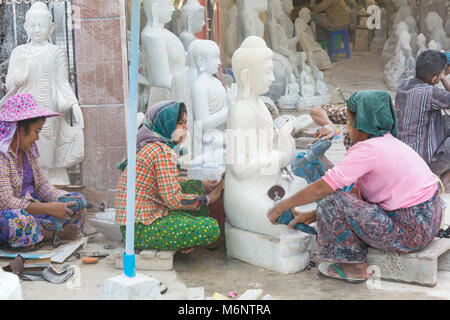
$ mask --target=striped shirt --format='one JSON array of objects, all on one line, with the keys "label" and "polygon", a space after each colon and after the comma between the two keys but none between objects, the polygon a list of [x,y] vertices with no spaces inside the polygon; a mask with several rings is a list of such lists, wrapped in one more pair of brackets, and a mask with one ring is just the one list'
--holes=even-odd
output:
[{"label": "striped shirt", "polygon": [[[171,210],[177,210],[183,208],[181,201],[185,199],[192,200],[199,198],[194,194],[190,195],[182,193],[180,183],[182,180],[178,175],[176,155],[172,149],[166,145],[161,143],[151,142],[146,145],[137,153],[136,166],[136,191],[135,214],[135,222],[150,225],[156,220],[160,218],[168,215]],[[127,172],[125,169],[119,183],[115,201],[116,213],[116,222],[121,225],[126,225]]]},{"label": "striped shirt", "polygon": [[[15,152],[10,148],[7,156],[0,153],[0,211],[15,209],[27,209],[30,204],[35,201],[29,192],[21,198],[23,178],[23,169],[18,160]],[[24,155],[26,156],[33,173],[35,193],[41,198],[43,202],[56,202],[60,196],[68,195],[66,191],[56,189],[47,179],[39,164],[37,159],[33,156],[31,152],[25,152]]]},{"label": "striped shirt", "polygon": [[450,92],[428,84],[414,77],[403,80],[400,84],[395,99],[397,110],[399,135],[399,139],[415,150],[428,164],[434,160],[435,153],[444,142],[448,134],[444,117],[441,110],[450,108]]}]

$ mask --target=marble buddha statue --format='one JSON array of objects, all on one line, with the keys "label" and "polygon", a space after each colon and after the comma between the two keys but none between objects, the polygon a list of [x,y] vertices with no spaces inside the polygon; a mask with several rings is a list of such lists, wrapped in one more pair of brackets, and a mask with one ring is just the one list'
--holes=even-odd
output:
[{"label": "marble buddha statue", "polygon": [[151,85],[150,96],[148,105],[152,105],[157,102],[169,99],[184,102],[187,100],[188,90],[185,77],[186,55],[183,44],[177,36],[163,26],[171,20],[174,8],[171,0],[143,0],[144,11],[147,18],[147,24],[141,33],[141,39],[146,70],[149,79],[147,79]]},{"label": "marble buddha statue", "polygon": [[429,38],[430,42],[432,40],[436,41],[440,45],[442,49],[446,50],[450,49],[450,40],[447,36],[446,32],[444,30],[444,26],[443,21],[439,14],[435,12],[429,12],[425,20]]},{"label": "marble buddha statue", "polygon": [[417,48],[416,59],[423,51],[427,50],[426,38],[424,34],[420,33],[417,37],[417,42],[416,44]]},{"label": "marble buddha statue", "polygon": [[65,115],[72,110],[76,125],[70,126],[65,116],[48,118],[40,134],[40,139],[36,142],[40,153],[39,163],[52,184],[65,185],[71,184],[66,169],[74,166],[82,161],[84,157],[84,137],[83,132],[84,124],[83,115],[69,81],[68,70],[68,60],[66,52],[51,42],[54,29],[53,18],[47,6],[41,2],[35,2],[26,13],[24,26],[28,37],[28,43],[16,47],[11,53],[6,81],[7,94],[4,99],[16,93],[31,93],[41,106]]},{"label": "marble buddha statue", "polygon": [[394,28],[394,32],[388,39],[385,43],[383,48],[382,55],[384,61],[387,62],[393,57],[397,46],[399,41],[400,34],[403,30],[409,33],[409,27],[407,23],[403,21],[400,21]]},{"label": "marble buddha statue", "polygon": [[224,206],[228,222],[225,227],[227,254],[233,257],[258,266],[281,273],[293,273],[302,270],[308,265],[314,238],[307,234],[290,230],[284,225],[271,225],[266,216],[267,211],[274,205],[267,193],[273,185],[282,185],[289,195],[307,184],[303,179],[281,174],[282,169],[288,166],[295,155],[295,144],[291,134],[294,128],[293,121],[287,121],[280,130],[276,129],[270,112],[259,96],[268,91],[271,84],[274,80],[273,67],[273,52],[260,37],[252,36],[245,39],[240,47],[233,55],[232,66],[237,81],[238,91],[237,99],[230,107],[227,124],[227,165],[225,179]]},{"label": "marble buddha statue", "polygon": [[315,41],[314,35],[308,23],[309,23],[311,19],[310,10],[305,7],[300,10],[299,15],[295,22],[296,33],[298,34],[302,51],[307,52],[311,51],[313,55],[313,58],[318,68],[321,70],[329,69],[331,66],[331,62],[329,57],[326,51],[322,48],[320,44]]},{"label": "marble buddha statue", "polygon": [[297,108],[297,104],[300,98],[300,86],[296,79],[294,75],[291,75],[288,80],[286,84],[286,88],[285,93],[280,99],[278,102],[280,109],[295,109]]},{"label": "marble buddha statue", "polygon": [[185,51],[187,51],[190,43],[197,38],[196,37],[195,34],[202,31],[205,24],[205,20],[204,13],[205,8],[199,4],[198,0],[188,0],[186,4],[182,7],[181,12],[181,16],[184,23],[184,28],[179,37],[184,45]]},{"label": "marble buddha statue", "polygon": [[403,74],[412,68],[411,64],[410,55],[412,51],[410,45],[410,34],[406,31],[401,31],[399,35],[399,40],[395,50],[394,56],[392,58],[385,66],[385,78],[387,85],[390,90],[396,91]]},{"label": "marble buddha statue", "polygon": [[[192,168],[215,169],[221,171],[217,178],[220,178],[220,174],[225,170],[225,139],[225,126],[228,114],[228,108],[233,99],[221,82],[214,76],[218,71],[221,64],[219,47],[213,40],[197,40],[192,41],[189,50],[192,55],[192,59],[197,71],[197,75],[192,84],[191,91],[191,100],[193,116],[193,164]],[[198,178],[189,173],[188,173],[191,178]]]}]

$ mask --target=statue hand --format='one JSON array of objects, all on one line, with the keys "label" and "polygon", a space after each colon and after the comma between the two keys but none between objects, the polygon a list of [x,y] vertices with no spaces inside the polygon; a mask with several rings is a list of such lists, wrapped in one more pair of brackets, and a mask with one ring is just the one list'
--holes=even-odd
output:
[{"label": "statue hand", "polygon": [[21,87],[26,83],[29,78],[29,60],[23,57],[19,57],[21,58],[17,58],[16,69],[15,67],[14,76],[14,83],[17,88]]},{"label": "statue hand", "polygon": [[229,88],[227,88],[227,98],[228,106],[230,106],[233,104],[237,97],[237,84],[233,82]]},{"label": "statue hand", "polygon": [[76,122],[78,126],[82,129],[84,129],[84,122],[83,115],[81,109],[78,104],[74,104],[72,107],[73,114]]}]

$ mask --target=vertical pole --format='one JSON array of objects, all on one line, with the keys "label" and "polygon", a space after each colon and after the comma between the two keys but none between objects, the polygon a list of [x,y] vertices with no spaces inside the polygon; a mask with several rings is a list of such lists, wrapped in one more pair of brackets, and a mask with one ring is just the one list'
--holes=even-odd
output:
[{"label": "vertical pole", "polygon": [[126,250],[123,257],[124,272],[126,276],[132,278],[136,276],[135,267],[134,240],[135,208],[135,193],[136,171],[136,131],[137,121],[136,117],[137,113],[138,89],[138,75],[139,53],[140,14],[140,0],[132,0],[132,7],[131,42],[130,73],[130,107],[128,115],[128,150],[127,157],[128,161],[127,170],[127,199],[126,212],[127,216],[126,221]]}]

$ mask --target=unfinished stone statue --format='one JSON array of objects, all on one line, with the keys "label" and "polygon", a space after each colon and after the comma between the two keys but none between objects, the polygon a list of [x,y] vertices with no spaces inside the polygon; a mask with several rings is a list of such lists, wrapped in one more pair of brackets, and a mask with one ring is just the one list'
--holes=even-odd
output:
[{"label": "unfinished stone statue", "polygon": [[425,38],[424,34],[420,33],[417,37],[417,52],[416,57],[418,57],[423,51],[427,50],[426,40],[426,36]]},{"label": "unfinished stone statue", "polygon": [[[288,166],[295,154],[295,144],[291,135],[293,128],[292,122],[287,122],[279,131],[275,129],[271,114],[259,96],[265,93],[274,79],[272,53],[262,38],[252,36],[244,40],[241,46],[235,53],[232,60],[233,71],[236,76],[238,88],[238,96],[236,101],[230,108],[227,126],[227,164],[224,197],[224,206],[228,222],[225,227],[227,254],[248,263],[281,273],[294,273],[302,270],[308,265],[314,237],[304,233],[290,230],[284,225],[271,225],[266,216],[267,210],[273,206],[273,201],[267,195],[268,190],[275,185],[282,185],[289,195],[305,185],[305,180],[298,178],[293,179],[281,175],[281,169]],[[278,143],[273,143],[278,136]]]},{"label": "unfinished stone statue", "polygon": [[152,105],[160,101],[171,99],[176,101],[185,102],[189,93],[186,84],[185,74],[186,56],[183,44],[177,36],[165,28],[164,25],[169,22],[175,9],[174,8],[171,0],[143,0],[143,6],[147,20],[147,24],[141,34],[141,38],[145,62],[147,73],[151,87],[149,101],[148,105]]},{"label": "unfinished stone statue", "polygon": [[281,2],[278,0],[269,0],[269,8],[267,12],[268,19],[266,24],[266,28],[267,42],[272,49],[274,51],[286,57],[289,61],[293,68],[295,77],[299,77],[300,73],[300,68],[299,52],[297,52],[297,46],[300,39],[298,35],[294,37],[288,38],[285,33],[282,27],[275,18],[282,12]]},{"label": "unfinished stone statue", "polygon": [[237,47],[241,44],[243,40],[249,36],[258,36],[262,38],[264,37],[264,24],[259,17],[259,13],[268,11],[267,10],[268,5],[267,0],[254,0],[250,1],[246,0],[236,0],[235,2],[237,6],[238,11],[237,22]]},{"label": "unfinished stone statue", "polygon": [[428,39],[436,41],[440,45],[442,49],[446,50],[450,48],[450,40],[445,33],[443,25],[443,21],[439,14],[435,12],[429,12],[425,20],[427,28],[428,34]]},{"label": "unfinished stone statue", "polygon": [[297,108],[297,104],[300,99],[300,87],[294,75],[291,75],[286,85],[286,88],[285,95],[281,97],[279,101],[278,102],[280,109],[284,109],[288,110],[291,109],[295,109]]},{"label": "unfinished stone statue", "polygon": [[226,48],[225,55],[225,65],[230,67],[231,63],[231,59],[233,54],[238,47],[237,40],[237,30],[236,28],[238,12],[237,5],[233,4],[228,11],[227,22],[227,27],[225,35]]},{"label": "unfinished stone statue", "polygon": [[395,50],[395,53],[393,57],[385,66],[385,78],[388,88],[394,91],[396,91],[400,81],[405,72],[410,72],[411,68],[411,48],[409,44],[410,42],[410,34],[406,31],[401,31],[399,38],[399,41]]},{"label": "unfinished stone statue", "polygon": [[446,19],[448,20],[445,23],[444,28],[448,38],[449,36],[450,38],[450,19]]},{"label": "unfinished stone statue", "polygon": [[186,4],[182,8],[181,12],[181,16],[184,22],[184,27],[183,31],[179,36],[181,40],[186,52],[188,49],[189,45],[192,41],[196,39],[195,34],[202,31],[205,24],[204,13],[204,7],[199,4],[198,0],[188,0]]},{"label": "unfinished stone statue", "polygon": [[428,44],[428,49],[433,50],[435,50],[440,51],[442,48],[440,44],[436,41],[435,40],[431,40]]},{"label": "unfinished stone statue", "polygon": [[331,66],[331,62],[329,57],[326,51],[316,42],[312,31],[308,24],[311,21],[310,10],[305,7],[300,10],[299,15],[295,22],[296,31],[299,37],[301,47],[304,52],[308,52],[311,51],[313,55],[313,58],[318,68],[321,70],[329,69]]},{"label": "unfinished stone statue", "polygon": [[282,26],[284,31],[286,32],[286,36],[289,38],[294,36],[294,24],[291,19],[290,15],[294,7],[291,0],[280,0],[283,11],[278,15],[277,19],[278,23]]},{"label": "unfinished stone statue", "polygon": [[328,87],[323,81],[324,76],[322,71],[320,71],[319,70],[318,75],[316,82],[316,95],[323,96],[327,96],[328,94]]},{"label": "unfinished stone statue", "polygon": [[70,126],[64,116],[47,119],[40,135],[40,139],[36,142],[40,153],[39,163],[52,184],[61,185],[69,185],[70,181],[66,169],[74,166],[82,161],[84,157],[84,137],[83,132],[84,124],[83,115],[69,81],[68,72],[68,59],[65,51],[51,43],[54,27],[52,15],[45,4],[41,2],[35,2],[26,14],[25,27],[29,40],[27,44],[21,45],[14,49],[10,57],[8,72],[6,80],[6,86],[8,93],[4,98],[17,93],[31,93],[41,106],[60,113],[64,115],[72,110],[76,122],[75,126]]},{"label": "unfinished stone statue", "polygon": [[384,61],[386,62],[392,59],[399,41],[399,36],[402,31],[405,31],[409,33],[409,27],[407,23],[403,21],[400,21],[394,28],[395,31],[389,38],[386,42],[384,46],[382,56]]},{"label": "unfinished stone statue", "polygon": [[395,3],[394,4],[397,9],[393,17],[393,25],[395,26],[402,21],[404,21],[407,17],[412,16],[412,11],[409,5],[408,4],[408,0],[397,0],[393,2]]},{"label": "unfinished stone statue", "polygon": [[413,53],[416,54],[418,49],[417,46],[417,42],[418,30],[416,20],[411,16],[407,16],[404,21],[408,24],[409,30],[408,30],[411,36],[411,38],[410,45]]},{"label": "unfinished stone statue", "polygon": [[[230,103],[233,98],[228,96],[227,91],[219,80],[214,77],[221,63],[219,47],[214,41],[208,40],[196,40],[191,43],[193,58],[197,71],[198,75],[192,84],[191,92],[193,117],[194,123],[194,160],[188,174],[190,178],[198,178],[194,175],[194,171],[202,171],[202,169],[213,169],[221,171],[216,176],[220,181],[220,176],[225,170],[224,132]],[[208,137],[213,133],[214,139]],[[216,145],[221,142],[222,145]]]}]

